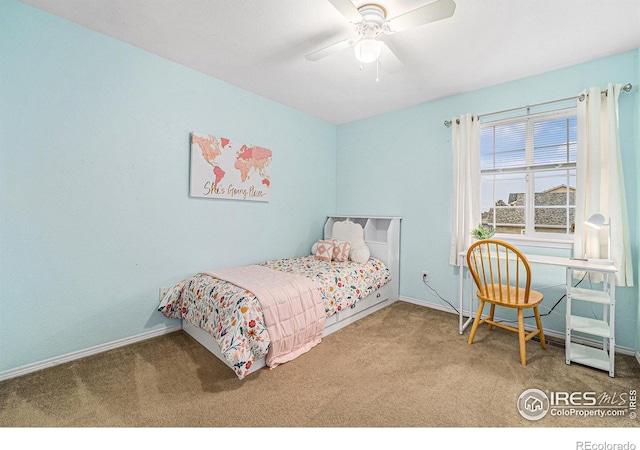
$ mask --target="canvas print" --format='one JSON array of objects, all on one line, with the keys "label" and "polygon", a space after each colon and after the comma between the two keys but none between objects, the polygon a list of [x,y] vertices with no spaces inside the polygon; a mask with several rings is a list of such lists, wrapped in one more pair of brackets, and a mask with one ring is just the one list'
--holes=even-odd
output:
[{"label": "canvas print", "polygon": [[197,197],[259,201],[269,201],[270,191],[270,168],[272,156],[271,150],[262,147],[249,145],[223,138],[194,132],[191,136],[191,155],[190,196]]}]

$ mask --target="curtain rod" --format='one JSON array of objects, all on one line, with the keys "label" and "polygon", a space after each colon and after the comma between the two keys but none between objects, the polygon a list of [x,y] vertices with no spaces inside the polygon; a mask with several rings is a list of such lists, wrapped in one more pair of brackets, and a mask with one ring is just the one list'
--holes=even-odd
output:
[{"label": "curtain rod", "polygon": [[[585,94],[580,94],[580,95],[557,100],[550,101],[531,105],[494,112],[480,115],[476,116],[479,118],[481,117],[494,115],[525,109],[529,109],[535,107],[577,99],[582,102],[585,98]],[[622,91],[629,92],[632,88],[632,84],[628,83],[622,87]],[[449,120],[445,120],[444,123],[445,127],[450,127],[453,121]],[[603,90],[601,93],[606,95],[607,91]],[[460,124],[459,123],[459,119],[456,119],[456,123]]]}]

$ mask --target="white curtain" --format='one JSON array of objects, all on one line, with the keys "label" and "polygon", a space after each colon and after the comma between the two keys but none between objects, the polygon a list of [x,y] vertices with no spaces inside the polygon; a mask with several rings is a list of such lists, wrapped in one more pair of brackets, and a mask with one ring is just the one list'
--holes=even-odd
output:
[{"label": "white curtain", "polygon": [[452,120],[453,181],[452,233],[450,251],[450,264],[458,265],[458,254],[466,250],[471,244],[471,232],[473,228],[477,227],[481,220],[480,207],[480,128],[478,117],[470,114],[465,114]]},{"label": "white curtain", "polygon": [[618,270],[616,277],[616,286],[633,286],[633,270],[624,182],[620,154],[618,130],[618,99],[622,85],[609,85],[603,94],[600,87],[593,87],[583,92],[584,98],[578,101],[578,147],[576,183],[580,188],[577,190],[574,247],[574,256],[586,255],[590,258],[607,258],[607,247],[609,227],[605,226],[598,231],[585,226],[584,221],[595,213],[600,213],[605,217],[611,228],[611,258]]}]

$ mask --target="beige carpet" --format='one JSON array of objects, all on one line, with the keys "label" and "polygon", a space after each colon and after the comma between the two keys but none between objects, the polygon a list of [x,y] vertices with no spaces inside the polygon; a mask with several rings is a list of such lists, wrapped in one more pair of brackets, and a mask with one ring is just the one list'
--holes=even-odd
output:
[{"label": "beige carpet", "polygon": [[468,330],[463,337],[457,334],[457,316],[403,302],[396,303],[326,338],[308,353],[273,370],[263,369],[240,381],[233,372],[182,331],[104,353],[0,383],[0,425],[4,427],[637,427],[640,422],[628,417],[561,417],[548,415],[539,421],[529,421],[520,415],[516,406],[519,394],[532,387],[543,391],[594,392],[611,396],[640,389],[640,369],[634,357],[617,355],[615,379],[605,372],[564,362],[564,348],[550,346],[543,351],[537,341],[527,343],[528,366],[519,365],[517,335],[501,330],[480,329],[473,345],[467,346]]}]

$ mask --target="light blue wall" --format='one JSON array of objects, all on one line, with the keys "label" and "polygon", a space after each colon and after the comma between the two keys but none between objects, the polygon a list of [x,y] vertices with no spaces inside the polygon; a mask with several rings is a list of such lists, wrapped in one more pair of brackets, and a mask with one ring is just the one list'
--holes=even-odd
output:
[{"label": "light blue wall", "polygon": [[[325,216],[335,212],[336,187],[335,170],[336,127],[271,101],[19,3],[2,0],[0,6],[0,372],[176,324],[155,311],[160,286],[168,286],[198,271],[308,253],[312,242],[320,238]],[[273,150],[271,201],[267,203],[189,198],[188,194],[190,135],[192,131],[208,133]]]},{"label": "light blue wall", "polygon": [[[574,96],[589,86],[605,86],[609,82],[632,83],[634,87],[630,93],[622,93],[620,100],[621,147],[627,191],[633,254],[637,264],[639,235],[638,230],[638,136],[637,130],[640,82],[637,50],[588,63],[439,100],[339,126],[337,144],[337,214],[382,214],[402,216],[401,271],[401,296],[425,303],[447,305],[422,283],[422,270],[430,271],[431,285],[444,298],[458,307],[458,269],[449,265],[452,189],[451,130],[443,125],[444,121],[468,112],[481,114]],[[618,345],[634,349],[637,343],[638,301],[638,287],[618,289],[616,336]],[[540,287],[564,285],[564,270],[539,267],[536,272],[536,285]],[[564,301],[551,315],[543,319],[545,327],[564,333]],[[550,308],[563,294],[562,287],[544,288],[545,307]]]},{"label": "light blue wall", "polygon": [[[611,81],[634,84],[633,92],[621,94],[621,130],[634,256],[638,256],[640,210],[639,161],[640,50],[432,102],[336,127],[326,123],[14,1],[2,0],[0,12],[0,372],[175,324],[156,312],[158,289],[200,270],[306,253],[321,233],[324,217],[331,213],[402,216],[401,295],[425,303],[444,304],[421,283],[421,270],[430,270],[433,285],[445,299],[457,304],[457,270],[448,265],[451,201],[450,131],[442,122],[465,112],[483,113],[575,95],[586,87]],[[209,133],[273,149],[271,202],[265,203],[190,198],[188,194],[189,132]],[[640,349],[638,288],[619,289],[617,344]],[[544,319],[547,327],[562,330],[564,309],[561,303],[558,314]],[[544,272],[544,285],[563,284],[563,273]],[[544,290],[548,307],[561,295],[561,287]]]}]

